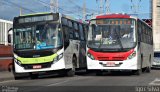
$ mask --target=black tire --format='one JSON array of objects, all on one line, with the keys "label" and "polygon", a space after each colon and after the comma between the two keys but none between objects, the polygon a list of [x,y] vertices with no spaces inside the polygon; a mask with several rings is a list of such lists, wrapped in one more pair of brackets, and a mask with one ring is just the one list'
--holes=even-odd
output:
[{"label": "black tire", "polygon": [[17,80],[21,79],[22,75],[21,77],[21,74],[15,72],[15,68],[14,65],[13,65],[11,70],[13,74],[15,80]]},{"label": "black tire", "polygon": [[[151,66],[149,66],[146,68],[146,72],[149,73],[151,72]],[[151,57],[150,55],[149,63],[151,64]]]},{"label": "black tire", "polygon": [[136,70],[133,70],[133,73],[136,75],[141,75],[143,70],[142,68],[143,56],[141,56],[141,64],[140,69]]},{"label": "black tire", "polygon": [[14,70],[13,72],[14,78],[15,80],[19,80],[24,78],[29,75],[27,74],[29,73],[16,73]]},{"label": "black tire", "polygon": [[14,79],[17,80],[21,79],[21,78],[20,74],[16,73],[14,72],[16,71],[13,71]]},{"label": "black tire", "polygon": [[38,73],[34,74],[35,73],[29,73],[31,79],[37,79],[39,75]]},{"label": "black tire", "polygon": [[131,71],[133,72],[133,74],[137,75],[141,75],[142,73],[142,69],[137,69],[139,70],[135,70]]},{"label": "black tire", "polygon": [[146,72],[149,73],[151,72],[151,67],[149,66],[146,68]]},{"label": "black tire", "polygon": [[67,72],[67,76],[71,77],[75,75],[75,72],[77,59],[74,55],[72,61],[73,66],[71,70],[70,68]]}]

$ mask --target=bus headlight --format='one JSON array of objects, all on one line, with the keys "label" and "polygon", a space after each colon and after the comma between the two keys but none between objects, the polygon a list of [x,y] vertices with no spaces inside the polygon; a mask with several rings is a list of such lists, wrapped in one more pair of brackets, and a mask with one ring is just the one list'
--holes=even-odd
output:
[{"label": "bus headlight", "polygon": [[21,63],[18,59],[14,59],[15,62],[20,66],[21,66]]},{"label": "bus headlight", "polygon": [[94,56],[88,52],[87,51],[87,56],[93,60],[95,60]]},{"label": "bus headlight", "polygon": [[63,53],[60,54],[56,57],[53,59],[53,63],[54,63],[61,59],[62,57],[63,59]]},{"label": "bus headlight", "polygon": [[128,58],[129,59],[131,59],[135,57],[136,55],[136,51],[135,51],[129,55]]}]

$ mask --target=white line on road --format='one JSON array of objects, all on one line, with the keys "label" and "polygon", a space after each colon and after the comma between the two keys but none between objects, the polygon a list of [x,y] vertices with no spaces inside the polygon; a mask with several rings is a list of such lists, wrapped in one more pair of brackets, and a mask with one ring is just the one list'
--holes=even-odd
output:
[{"label": "white line on road", "polygon": [[68,82],[69,82],[82,79],[87,79],[89,77],[85,77],[81,78],[83,77],[77,77],[79,78],[75,77],[64,81],[59,82],[47,85],[48,86],[53,86],[61,84]]},{"label": "white line on road", "polygon": [[67,80],[65,81],[59,82],[52,84],[46,85],[48,86],[52,86],[65,83],[65,82],[69,82],[71,80]]},{"label": "white line on road", "polygon": [[153,80],[153,81],[148,84],[150,85],[160,85],[160,78],[155,78],[155,80]]}]

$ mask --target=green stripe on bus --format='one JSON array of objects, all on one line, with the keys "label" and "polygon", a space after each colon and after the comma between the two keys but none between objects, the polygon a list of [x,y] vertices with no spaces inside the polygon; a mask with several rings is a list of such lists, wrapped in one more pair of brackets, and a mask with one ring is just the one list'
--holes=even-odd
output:
[{"label": "green stripe on bus", "polygon": [[46,14],[50,14],[52,12],[44,12],[40,13],[35,13],[31,14],[19,15],[22,16],[28,16],[41,15]]},{"label": "green stripe on bus", "polygon": [[18,57],[17,60],[18,60],[22,63],[20,64],[38,64],[43,63],[52,62],[54,58],[55,58],[59,55],[56,54],[52,54],[54,55],[42,57],[34,58],[26,58]]}]

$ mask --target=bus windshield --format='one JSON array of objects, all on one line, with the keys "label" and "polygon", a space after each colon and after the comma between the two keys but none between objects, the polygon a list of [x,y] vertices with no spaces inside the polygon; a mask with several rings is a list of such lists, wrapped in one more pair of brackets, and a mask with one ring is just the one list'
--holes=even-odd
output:
[{"label": "bus windshield", "polygon": [[88,47],[98,49],[103,49],[104,51],[108,50],[108,51],[128,49],[133,48],[135,46],[134,29],[135,31],[134,26],[134,21],[129,21],[132,23],[128,24],[91,24],[90,29],[89,27],[88,40]]},{"label": "bus windshield", "polygon": [[160,59],[160,52],[154,52],[154,57],[158,57],[157,58],[159,57]]},{"label": "bus windshield", "polygon": [[31,26],[25,26],[24,28],[24,26],[17,28],[14,29],[14,48],[19,50],[32,49],[36,50],[45,49],[56,48],[62,46],[62,34],[61,32],[58,24],[53,24],[53,23],[51,24],[43,24]]}]

